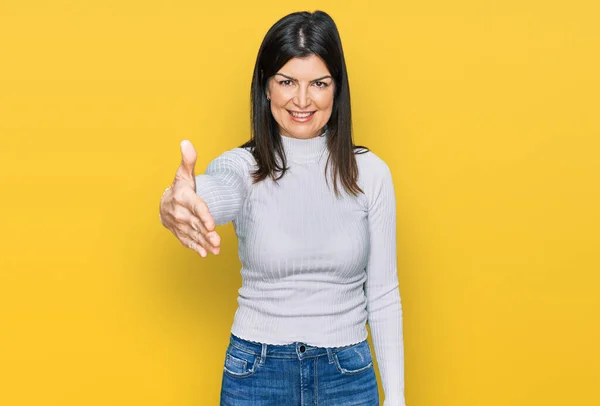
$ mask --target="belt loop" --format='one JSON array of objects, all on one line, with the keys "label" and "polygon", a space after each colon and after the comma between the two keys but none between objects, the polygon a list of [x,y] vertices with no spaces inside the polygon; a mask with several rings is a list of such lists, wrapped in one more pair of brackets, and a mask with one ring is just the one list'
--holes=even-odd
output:
[{"label": "belt loop", "polygon": [[326,348],[328,357],[328,362],[329,364],[333,364],[334,362],[333,357],[333,353],[331,348],[329,347]]},{"label": "belt loop", "polygon": [[261,354],[260,358],[259,365],[264,365],[267,353],[267,345],[266,343],[262,343],[262,347]]}]

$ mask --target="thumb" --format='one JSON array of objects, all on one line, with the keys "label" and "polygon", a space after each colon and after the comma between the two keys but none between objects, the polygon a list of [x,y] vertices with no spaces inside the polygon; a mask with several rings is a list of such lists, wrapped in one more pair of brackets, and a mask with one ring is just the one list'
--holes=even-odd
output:
[{"label": "thumb", "polygon": [[192,186],[195,191],[195,177],[194,170],[197,158],[197,154],[195,149],[192,144],[189,140],[182,140],[180,144],[182,159],[179,167],[177,171],[176,178],[182,179],[188,181]]}]

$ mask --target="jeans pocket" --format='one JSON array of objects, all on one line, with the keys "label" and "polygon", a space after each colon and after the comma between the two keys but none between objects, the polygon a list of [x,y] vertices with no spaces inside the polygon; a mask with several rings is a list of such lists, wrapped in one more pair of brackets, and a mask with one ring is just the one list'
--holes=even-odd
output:
[{"label": "jeans pocket", "polygon": [[344,375],[351,375],[367,371],[373,367],[373,362],[368,341],[365,340],[347,347],[343,347],[333,353],[334,362],[338,371]]},{"label": "jeans pocket", "polygon": [[233,377],[240,378],[248,377],[254,374],[256,370],[259,358],[256,354],[244,351],[230,344],[226,352],[224,367],[224,372]]}]

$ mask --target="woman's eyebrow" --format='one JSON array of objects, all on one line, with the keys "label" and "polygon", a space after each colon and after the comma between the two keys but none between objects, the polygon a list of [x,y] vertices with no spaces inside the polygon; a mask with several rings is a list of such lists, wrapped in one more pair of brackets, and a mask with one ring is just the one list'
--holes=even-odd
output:
[{"label": "woman's eyebrow", "polygon": [[[298,80],[294,78],[289,76],[282,73],[276,73],[276,75],[280,75],[288,79],[293,81],[297,81]],[[319,81],[327,78],[331,78],[332,80],[332,76],[328,75],[318,78],[312,80],[311,82]]]}]

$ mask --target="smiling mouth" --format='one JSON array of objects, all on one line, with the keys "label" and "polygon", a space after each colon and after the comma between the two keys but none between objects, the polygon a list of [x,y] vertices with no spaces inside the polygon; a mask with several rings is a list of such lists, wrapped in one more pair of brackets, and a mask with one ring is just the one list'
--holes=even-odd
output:
[{"label": "smiling mouth", "polygon": [[287,110],[290,115],[297,118],[306,118],[311,116],[317,111],[307,112],[296,112],[288,110]]}]

